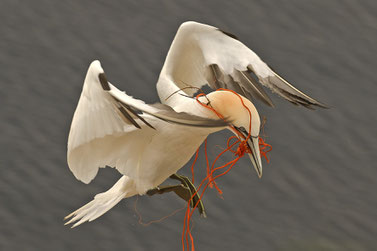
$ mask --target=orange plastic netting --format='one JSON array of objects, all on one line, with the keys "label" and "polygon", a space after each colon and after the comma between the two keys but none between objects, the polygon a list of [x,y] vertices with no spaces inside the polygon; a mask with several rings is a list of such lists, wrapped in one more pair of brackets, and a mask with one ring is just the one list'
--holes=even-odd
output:
[{"label": "orange plastic netting", "polygon": [[[191,245],[191,251],[195,250],[193,237],[191,233],[190,224],[193,213],[202,199],[204,193],[208,187],[215,187],[219,194],[221,195],[222,191],[216,183],[216,179],[228,173],[233,167],[246,153],[251,153],[247,143],[251,136],[251,122],[252,118],[251,113],[247,106],[244,103],[240,95],[231,90],[221,88],[217,90],[229,91],[238,96],[243,106],[249,114],[249,133],[246,137],[241,134],[232,126],[229,127],[239,136],[231,136],[227,141],[227,147],[216,157],[210,166],[207,153],[207,140],[205,140],[204,150],[206,161],[206,177],[203,179],[198,187],[197,191],[188,202],[184,220],[182,236],[182,246],[184,251],[186,247],[189,251]],[[269,160],[267,157],[267,153],[272,150],[271,145],[267,144],[260,136],[258,140],[261,154],[269,164]],[[236,158],[220,166],[214,167],[219,158],[228,151],[232,152]],[[206,95],[203,93],[199,93],[196,97],[197,102],[204,107],[214,112],[219,118],[224,119],[224,117],[219,113],[209,104],[205,104],[199,101],[199,97]],[[197,149],[191,169],[192,175],[192,181],[194,184],[194,169],[199,153],[199,148]],[[201,189],[201,191],[198,202],[191,209],[190,205],[192,200]],[[226,170],[216,175],[214,174],[224,169]],[[236,150],[233,149],[237,146]]]}]

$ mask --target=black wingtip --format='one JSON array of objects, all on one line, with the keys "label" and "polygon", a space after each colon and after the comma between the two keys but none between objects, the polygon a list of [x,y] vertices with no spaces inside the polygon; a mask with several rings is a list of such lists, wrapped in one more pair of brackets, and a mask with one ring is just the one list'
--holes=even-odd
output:
[{"label": "black wingtip", "polygon": [[239,38],[235,35],[228,32],[224,31],[220,29],[218,29],[219,31],[228,36],[236,40],[239,40]]},{"label": "black wingtip", "polygon": [[[276,72],[270,65],[267,66],[271,69],[275,76],[273,77],[269,77],[270,82],[283,93],[285,93],[285,97],[289,102],[289,98],[293,98],[295,103],[298,105],[301,105],[309,109],[314,110],[314,107],[317,107],[325,109],[329,109],[330,107],[322,103],[302,92],[298,90],[289,84],[290,83],[278,74]],[[284,83],[296,91],[296,93],[294,93],[287,91],[283,89],[276,83],[273,82],[277,80]]]},{"label": "black wingtip", "polygon": [[105,74],[104,73],[100,73],[98,76],[100,82],[103,89],[103,90],[108,91],[110,90],[110,87]]},{"label": "black wingtip", "polygon": [[118,108],[120,109],[119,110],[127,120],[131,122],[133,125],[139,129],[141,129],[141,126],[134,120],[123,106],[122,106]]},{"label": "black wingtip", "polygon": [[319,107],[325,109],[329,109],[333,108],[330,106],[317,101],[318,103],[319,104],[315,104]]},{"label": "black wingtip", "polygon": [[254,95],[254,96],[268,106],[273,108],[275,107],[272,100],[271,99],[264,90],[259,81],[257,76],[254,72],[249,66],[248,69],[249,70],[243,72],[239,71],[242,77],[249,81],[250,81],[251,85],[254,89],[254,90],[249,88],[249,89]]},{"label": "black wingtip", "polygon": [[156,128],[154,127],[149,123],[134,110],[134,109],[127,105],[122,103],[123,106],[135,116],[138,118],[148,126],[153,129],[156,130]]}]

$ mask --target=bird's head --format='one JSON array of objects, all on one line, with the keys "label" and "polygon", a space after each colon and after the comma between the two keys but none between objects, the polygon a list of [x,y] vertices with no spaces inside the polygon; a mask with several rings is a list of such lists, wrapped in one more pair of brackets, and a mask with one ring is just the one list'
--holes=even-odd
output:
[{"label": "bird's head", "polygon": [[225,118],[230,121],[233,126],[228,128],[241,140],[247,139],[246,143],[248,150],[247,152],[254,167],[260,179],[262,175],[262,165],[259,146],[260,118],[258,113],[255,107],[248,99],[241,96],[230,91],[216,91],[207,95],[207,97],[210,102],[211,107]]}]

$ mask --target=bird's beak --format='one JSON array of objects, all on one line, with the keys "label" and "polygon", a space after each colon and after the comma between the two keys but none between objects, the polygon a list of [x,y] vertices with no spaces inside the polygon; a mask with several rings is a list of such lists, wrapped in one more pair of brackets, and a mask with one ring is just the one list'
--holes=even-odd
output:
[{"label": "bird's beak", "polygon": [[[250,159],[257,173],[259,178],[263,177],[262,176],[262,164],[260,154],[259,143],[259,139],[256,135],[255,137],[251,136],[248,140],[247,143],[250,153],[248,153]],[[242,127],[235,127],[240,134],[242,134],[246,139],[248,135],[248,132]]]},{"label": "bird's beak", "polygon": [[259,178],[263,177],[262,176],[262,164],[260,154],[259,146],[258,137],[249,137],[251,138],[247,142],[251,153],[248,154],[251,161],[257,173]]}]

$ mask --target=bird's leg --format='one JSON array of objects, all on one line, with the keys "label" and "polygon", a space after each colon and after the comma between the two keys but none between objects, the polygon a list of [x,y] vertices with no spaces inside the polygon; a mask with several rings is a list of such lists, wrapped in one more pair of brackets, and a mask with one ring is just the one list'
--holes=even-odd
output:
[{"label": "bird's leg", "polygon": [[189,178],[177,174],[173,174],[170,178],[178,180],[182,183],[178,185],[164,186],[159,186],[153,189],[148,190],[146,194],[150,196],[152,196],[156,194],[162,194],[170,192],[174,192],[175,193],[181,198],[188,202],[189,200],[190,202],[190,206],[193,207],[198,203],[198,210],[201,216],[206,217],[204,206],[201,200],[199,200],[199,196],[195,187],[192,183]]},{"label": "bird's leg", "polygon": [[191,199],[190,205],[193,207],[196,205],[201,216],[206,217],[205,209],[201,199],[196,188],[189,178],[185,176],[176,174],[174,174],[169,177],[176,180],[179,180],[184,187],[189,189],[190,191],[190,196],[188,197],[183,197],[179,194],[176,191],[176,194],[185,200],[188,201]]},{"label": "bird's leg", "polygon": [[181,195],[180,197],[184,199],[190,196],[190,192],[189,188],[184,187],[183,183],[178,185],[164,186],[159,186],[153,189],[148,190],[146,194],[150,196],[152,196],[156,194],[162,194],[174,191],[174,192],[178,193],[177,192]]}]

